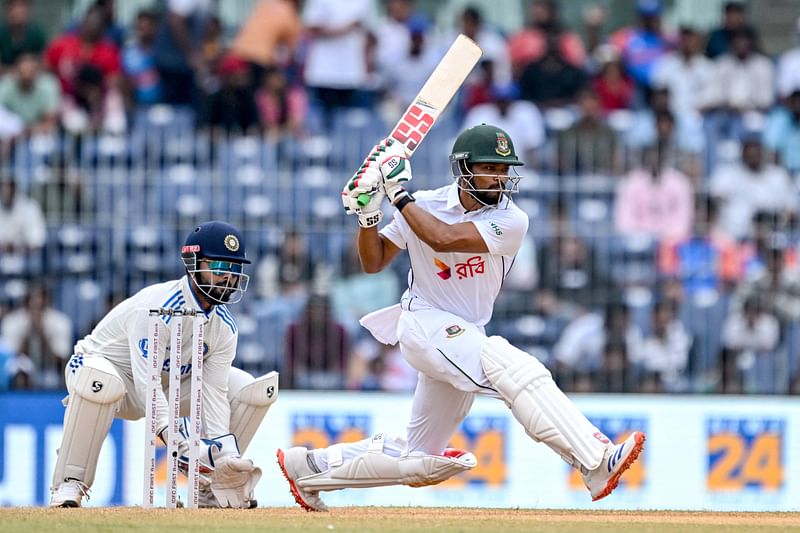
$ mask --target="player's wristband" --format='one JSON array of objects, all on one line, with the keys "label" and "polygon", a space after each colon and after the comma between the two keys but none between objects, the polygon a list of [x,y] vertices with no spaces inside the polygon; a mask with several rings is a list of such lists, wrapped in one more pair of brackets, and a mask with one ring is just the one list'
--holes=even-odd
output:
[{"label": "player's wristband", "polygon": [[415,199],[410,192],[406,191],[399,199],[397,199],[394,203],[395,208],[400,212],[407,204],[411,202],[415,202]]}]

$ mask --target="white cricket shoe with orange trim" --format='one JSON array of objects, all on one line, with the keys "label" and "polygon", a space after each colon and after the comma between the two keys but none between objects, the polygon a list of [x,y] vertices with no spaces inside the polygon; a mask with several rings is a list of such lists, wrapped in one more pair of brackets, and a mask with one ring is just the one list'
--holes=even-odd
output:
[{"label": "white cricket shoe with orange trim", "polygon": [[617,486],[622,475],[637,459],[643,448],[646,437],[643,432],[634,432],[624,441],[608,449],[599,467],[583,475],[584,482],[591,494],[593,502],[599,500],[609,495]]},{"label": "white cricket shoe with orange trim", "polygon": [[300,478],[313,475],[318,473],[309,466],[307,457],[309,451],[304,447],[293,447],[284,451],[278,448],[277,453],[278,464],[284,476],[287,480],[289,484],[291,492],[296,502],[307,511],[326,511],[329,509],[319,496],[319,491],[312,491],[304,490],[297,486],[295,481]]}]

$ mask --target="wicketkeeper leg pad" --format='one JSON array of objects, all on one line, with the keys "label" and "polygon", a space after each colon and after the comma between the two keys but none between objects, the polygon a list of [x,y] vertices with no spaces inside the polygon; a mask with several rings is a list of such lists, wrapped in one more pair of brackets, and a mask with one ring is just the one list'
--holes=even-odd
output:
[{"label": "wicketkeeper leg pad", "polygon": [[481,364],[488,379],[510,407],[513,415],[524,427],[529,436],[548,445],[570,464],[581,470],[592,470],[599,465],[609,444],[604,435],[592,424],[557,386],[553,380],[550,372],[535,357],[518,349],[499,336],[492,336],[485,341],[481,351]]},{"label": "wicketkeeper leg pad", "polygon": [[329,491],[350,488],[363,488],[396,485],[419,487],[438,484],[457,474],[474,468],[478,462],[472,453],[447,449],[443,455],[403,455],[396,457],[384,453],[384,438],[391,438],[382,434],[376,434],[372,439],[367,453],[348,460],[343,460],[340,445],[335,445],[328,448],[328,470],[296,479],[295,483],[305,491]]},{"label": "wicketkeeper leg pad", "polygon": [[273,371],[254,380],[249,375],[239,369],[231,368],[230,386],[233,385],[234,378],[233,373],[245,374],[250,383],[243,386],[234,396],[231,402],[231,414],[230,431],[237,437],[240,453],[244,453],[271,406],[277,400],[279,388],[279,376],[278,372]]},{"label": "wicketkeeper leg pad", "polygon": [[67,368],[67,383],[69,394],[67,401],[62,440],[57,459],[53,477],[53,487],[69,478],[78,480],[90,486],[93,482],[101,448],[110,428],[125,391],[125,386],[116,369],[110,362],[101,357],[85,357],[75,354]]}]

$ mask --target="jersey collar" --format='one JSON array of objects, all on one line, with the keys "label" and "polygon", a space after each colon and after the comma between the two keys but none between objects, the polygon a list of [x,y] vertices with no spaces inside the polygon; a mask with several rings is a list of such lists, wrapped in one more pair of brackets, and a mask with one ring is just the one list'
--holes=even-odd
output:
[{"label": "jersey collar", "polygon": [[460,190],[455,182],[448,187],[447,196],[447,203],[446,205],[448,209],[452,209],[458,206],[463,212],[463,207],[460,200]]}]

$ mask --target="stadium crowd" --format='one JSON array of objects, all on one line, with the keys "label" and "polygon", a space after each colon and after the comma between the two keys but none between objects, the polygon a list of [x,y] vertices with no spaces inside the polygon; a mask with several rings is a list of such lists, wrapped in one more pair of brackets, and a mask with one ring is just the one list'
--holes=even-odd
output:
[{"label": "stadium crowd", "polygon": [[505,34],[488,24],[480,7],[465,7],[452,25],[436,24],[410,0],[259,0],[239,26],[226,28],[210,0],[164,0],[141,10],[127,28],[116,22],[114,0],[96,0],[60,33],[48,36],[31,16],[32,0],[5,0],[0,39],[0,389],[61,389],[64,365],[76,340],[113,304],[148,283],[179,274],[178,240],[189,225],[216,214],[245,228],[255,287],[235,311],[241,341],[236,364],[252,371],[279,369],[285,387],[316,389],[410,390],[417,378],[395,347],[376,344],[357,323],[361,315],[399,300],[409,264],[375,275],[363,275],[351,244],[356,224],[341,213],[337,193],[368,147],[382,136],[418,91],[455,34],[462,31],[480,44],[485,55],[430,138],[436,157],[415,156],[415,188],[441,186],[448,175],[446,161],[454,130],[486,121],[507,130],[527,167],[517,202],[531,217],[529,237],[504,285],[490,330],[542,359],[566,391],[800,394],[800,18],[793,48],[771,57],[763,54],[745,3],[725,2],[719,27],[707,33],[690,25],[664,28],[660,0],[631,0],[636,23],[612,29],[602,7],[587,8],[581,33],[562,23],[557,0],[528,1],[524,28]]}]

